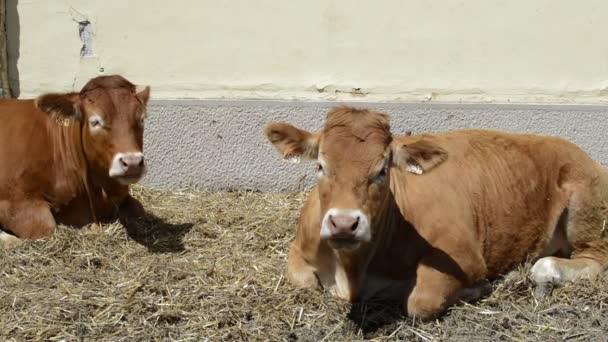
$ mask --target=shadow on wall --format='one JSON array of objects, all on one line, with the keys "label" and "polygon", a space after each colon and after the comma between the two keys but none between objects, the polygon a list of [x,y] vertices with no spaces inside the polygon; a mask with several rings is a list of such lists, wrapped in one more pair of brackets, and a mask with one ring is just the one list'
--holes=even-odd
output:
[{"label": "shadow on wall", "polygon": [[18,98],[20,94],[20,81],[18,63],[17,64],[20,54],[20,23],[18,11],[18,0],[6,0],[6,26],[8,58],[8,66],[9,82],[13,98]]}]

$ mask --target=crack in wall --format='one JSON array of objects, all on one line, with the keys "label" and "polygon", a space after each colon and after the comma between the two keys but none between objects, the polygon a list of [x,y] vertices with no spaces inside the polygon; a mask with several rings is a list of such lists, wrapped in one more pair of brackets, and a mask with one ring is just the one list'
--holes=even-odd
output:
[{"label": "crack in wall", "polygon": [[93,57],[92,38],[92,30],[90,21],[86,20],[78,23],[79,27],[78,26],[79,34],[80,38],[82,42],[82,46],[80,52],[81,58]]}]

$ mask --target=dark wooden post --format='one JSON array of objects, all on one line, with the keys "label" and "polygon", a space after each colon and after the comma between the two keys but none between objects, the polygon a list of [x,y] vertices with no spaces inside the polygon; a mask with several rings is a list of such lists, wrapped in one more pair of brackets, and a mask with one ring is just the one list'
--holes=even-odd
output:
[{"label": "dark wooden post", "polygon": [[4,98],[12,98],[11,93],[8,74],[8,57],[7,46],[6,23],[6,0],[0,0],[0,79],[2,90],[2,94]]}]

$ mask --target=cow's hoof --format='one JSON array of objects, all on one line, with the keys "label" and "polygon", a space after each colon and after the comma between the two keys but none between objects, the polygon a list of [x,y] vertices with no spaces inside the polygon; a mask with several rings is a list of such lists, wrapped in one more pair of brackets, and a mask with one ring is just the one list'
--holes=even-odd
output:
[{"label": "cow's hoof", "polygon": [[553,283],[548,282],[544,282],[546,283],[537,283],[534,290],[534,296],[536,300],[541,300],[545,298],[546,296],[550,295],[554,287]]},{"label": "cow's hoof", "polygon": [[534,283],[539,284],[547,283],[558,284],[562,283],[564,279],[558,263],[555,258],[551,257],[546,257],[540,259],[534,264],[530,270],[530,279],[534,281]]}]

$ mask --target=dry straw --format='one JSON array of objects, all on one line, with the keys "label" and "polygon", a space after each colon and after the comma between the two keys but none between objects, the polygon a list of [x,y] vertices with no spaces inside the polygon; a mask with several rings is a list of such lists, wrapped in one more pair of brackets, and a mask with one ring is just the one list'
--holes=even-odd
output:
[{"label": "dry straw", "polygon": [[608,289],[605,277],[595,282],[585,282],[556,289],[542,301],[536,301],[524,267],[493,284],[494,292],[481,302],[452,308],[442,320],[424,323],[403,317],[399,303],[369,303],[354,305],[345,304],[319,291],[295,289],[284,278],[287,248],[293,238],[296,219],[305,194],[268,194],[248,192],[212,193],[191,191],[165,192],[136,187],[134,193],[154,216],[130,225],[128,230],[117,223],[106,225],[103,233],[87,233],[61,227],[53,237],[45,241],[29,242],[10,250],[0,250],[0,340],[91,341],[203,341],[230,340],[307,341],[400,340],[425,341],[535,340],[604,341],[608,335]]}]

